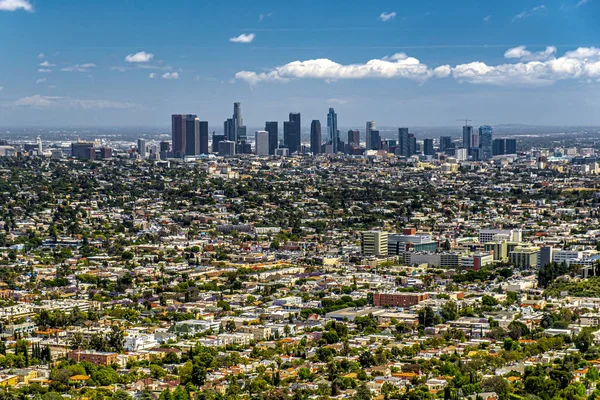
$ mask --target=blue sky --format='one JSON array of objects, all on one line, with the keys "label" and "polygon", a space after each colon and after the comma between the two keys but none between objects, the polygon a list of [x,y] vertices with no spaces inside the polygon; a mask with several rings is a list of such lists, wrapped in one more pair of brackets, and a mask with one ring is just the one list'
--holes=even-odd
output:
[{"label": "blue sky", "polygon": [[467,116],[477,124],[523,123],[538,124],[600,124],[600,0],[514,0],[492,1],[470,0],[373,0],[197,1],[183,0],[0,0],[0,125],[46,125],[51,126],[106,125],[168,126],[171,113],[193,113],[217,127],[231,114],[233,101],[241,101],[246,125],[258,126],[266,120],[284,120],[290,111],[301,111],[305,126],[312,119],[324,120],[329,103],[337,109],[340,126],[363,126],[366,120],[374,119],[381,125],[427,126],[456,124],[456,119]]}]

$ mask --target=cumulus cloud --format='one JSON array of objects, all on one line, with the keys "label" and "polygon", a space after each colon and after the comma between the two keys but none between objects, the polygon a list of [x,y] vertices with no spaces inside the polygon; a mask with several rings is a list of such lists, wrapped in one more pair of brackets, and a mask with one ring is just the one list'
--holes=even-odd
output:
[{"label": "cumulus cloud", "polygon": [[393,19],[397,16],[396,12],[383,12],[379,15],[378,19],[383,22],[386,22]]},{"label": "cumulus cloud", "polygon": [[549,46],[544,50],[537,52],[529,51],[524,45],[506,50],[504,57],[510,60],[515,59],[514,63],[491,65],[478,61],[455,65],[440,65],[432,69],[415,58],[402,53],[371,60],[363,64],[340,64],[328,59],[317,59],[302,61],[294,61],[263,72],[241,71],[234,75],[236,79],[254,85],[264,82],[279,82],[283,83],[296,79],[320,79],[326,81],[349,79],[366,79],[370,78],[389,79],[405,78],[422,83],[431,78],[444,78],[451,77],[462,83],[501,85],[544,85],[567,79],[598,80],[600,76],[600,48],[590,47],[583,47],[567,52],[562,57],[557,57],[555,47]]},{"label": "cumulus cloud", "polygon": [[96,100],[76,99],[68,97],[50,96],[45,96],[38,94],[35,95],[21,98],[16,100],[9,105],[16,107],[27,107],[40,109],[51,108],[80,109],[123,109],[135,107],[135,104],[127,102],[118,102],[103,100]]},{"label": "cumulus cloud", "polygon": [[146,51],[142,51],[134,54],[130,54],[125,57],[125,61],[131,63],[145,63],[151,61],[154,56],[153,54],[145,52]]},{"label": "cumulus cloud", "polygon": [[552,46],[547,46],[544,51],[536,52],[532,52],[527,50],[525,46],[517,46],[519,47],[512,48],[506,51],[504,55],[505,58],[516,58],[522,61],[544,61],[549,59],[553,57],[557,51],[556,47]]},{"label": "cumulus cloud", "polygon": [[39,59],[43,59],[45,58],[45,54],[43,53],[39,53],[37,57]]},{"label": "cumulus cloud", "polygon": [[44,83],[48,80],[45,78],[41,78],[36,80],[36,84]]},{"label": "cumulus cloud", "polygon": [[0,11],[14,11],[23,10],[29,12],[33,12],[34,8],[28,0],[0,0]]},{"label": "cumulus cloud", "polygon": [[382,59],[373,59],[364,64],[353,64],[343,65],[328,59],[317,59],[302,61],[296,61],[277,67],[273,71],[258,73],[247,71],[238,72],[235,77],[252,85],[265,81],[284,82],[294,78],[309,78],[329,80],[346,79],[379,78],[405,78],[422,81],[432,76],[433,72],[416,58],[406,56],[404,53],[398,53]]},{"label": "cumulus cloud", "polygon": [[228,41],[235,43],[250,43],[254,41],[255,36],[254,32],[249,34],[242,34],[236,37],[231,37]]},{"label": "cumulus cloud", "polygon": [[169,80],[175,80],[179,79],[179,74],[176,72],[172,72],[170,73],[166,73],[161,76],[161,78]]},{"label": "cumulus cloud", "polygon": [[[594,48],[581,48],[566,53],[560,57],[555,57],[555,48],[549,47],[544,52],[527,54],[527,51],[516,50],[511,53],[515,58],[534,57],[532,61],[490,66],[482,62],[473,62],[455,66],[452,70],[453,77],[459,81],[480,84],[504,85],[517,84],[536,85],[551,84],[559,80],[576,79],[595,79],[600,78],[600,49]],[[534,56],[540,53],[549,57],[543,59]]]},{"label": "cumulus cloud", "polygon": [[54,67],[55,65],[56,64],[52,64],[47,61],[45,61],[41,63],[40,62],[39,66],[44,67]]},{"label": "cumulus cloud", "polygon": [[546,12],[547,8],[544,5],[540,5],[528,10],[525,10],[517,14],[513,17],[512,22],[517,22],[525,19],[532,16],[539,15],[540,15]]},{"label": "cumulus cloud", "polygon": [[150,73],[148,77],[151,79],[157,78],[156,77],[156,73]]},{"label": "cumulus cloud", "polygon": [[83,64],[76,64],[72,66],[66,67],[61,68],[61,71],[66,72],[87,72],[92,68],[96,67],[96,65],[92,63],[87,63]]},{"label": "cumulus cloud", "polygon": [[44,68],[40,68],[39,67],[38,72],[43,73],[50,73],[53,71],[50,69]]}]

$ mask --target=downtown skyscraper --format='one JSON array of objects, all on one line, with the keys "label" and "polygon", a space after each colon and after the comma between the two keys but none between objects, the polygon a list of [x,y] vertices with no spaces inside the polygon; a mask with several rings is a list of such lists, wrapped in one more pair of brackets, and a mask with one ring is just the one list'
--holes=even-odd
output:
[{"label": "downtown skyscraper", "polygon": [[322,137],[322,131],[321,124],[319,120],[312,120],[311,124],[310,137],[310,141],[311,151],[313,155],[321,153]]},{"label": "downtown skyscraper", "polygon": [[200,121],[199,126],[199,133],[200,143],[199,147],[200,153],[198,154],[209,154],[208,140],[209,138],[208,121]]},{"label": "downtown skyscraper", "polygon": [[224,134],[226,138],[230,141],[236,143],[236,152],[238,147],[237,145],[241,143],[246,143],[247,139],[246,127],[243,123],[243,120],[240,102],[235,102],[233,109],[233,114],[232,118],[227,119],[224,123]]},{"label": "downtown skyscraper", "polygon": [[366,125],[365,138],[365,146],[366,150],[368,150],[372,149],[371,146],[371,132],[376,129],[376,122],[374,121],[367,121]]},{"label": "downtown skyscraper", "polygon": [[278,128],[278,121],[269,121],[265,123],[265,129],[269,134],[269,154],[274,156],[275,150],[279,147]]},{"label": "downtown skyscraper", "polygon": [[473,147],[473,127],[467,124],[466,123],[463,127],[462,146],[464,148],[469,149]]},{"label": "downtown skyscraper", "polygon": [[406,157],[410,157],[413,153],[411,153],[410,143],[409,128],[398,128],[398,155]]},{"label": "downtown skyscraper", "polygon": [[187,155],[190,156],[194,156],[200,154],[200,123],[196,115],[190,114],[174,114],[172,117],[172,146],[173,156],[177,158],[182,158]]},{"label": "downtown skyscraper", "polygon": [[289,154],[291,154],[298,151],[298,149],[301,143],[301,114],[291,112],[289,115],[289,121],[284,121],[284,144],[289,148]]},{"label": "downtown skyscraper", "polygon": [[327,123],[328,143],[332,145],[332,151],[334,154],[338,153],[340,140],[339,139],[339,133],[337,125],[337,115],[334,110],[334,108],[329,108],[329,111],[327,115]]},{"label": "downtown skyscraper", "polygon": [[479,139],[480,155],[482,159],[490,159],[493,155],[493,129],[490,125],[479,126]]}]

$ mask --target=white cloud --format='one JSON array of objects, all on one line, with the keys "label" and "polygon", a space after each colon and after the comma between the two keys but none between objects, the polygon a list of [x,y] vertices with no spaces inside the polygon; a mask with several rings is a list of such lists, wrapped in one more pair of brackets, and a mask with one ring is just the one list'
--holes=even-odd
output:
[{"label": "white cloud", "polygon": [[33,12],[34,8],[28,0],[0,0],[0,11],[12,11],[23,10],[29,12]]},{"label": "white cloud", "polygon": [[51,73],[52,71],[51,69],[41,68],[40,69],[39,67],[38,72],[43,73]]},{"label": "white cloud", "polygon": [[366,79],[373,78],[388,79],[401,78],[414,80],[421,83],[431,78],[442,78],[451,77],[462,83],[501,85],[548,85],[560,80],[571,80],[594,81],[600,79],[600,48],[590,47],[583,47],[567,52],[562,57],[557,57],[555,47],[549,45],[544,51],[530,52],[524,45],[506,50],[504,56],[508,59],[516,59],[516,62],[496,65],[489,65],[479,60],[456,65],[440,65],[432,69],[415,58],[402,53],[371,60],[363,64],[340,64],[328,59],[319,59],[291,62],[263,72],[240,71],[234,77],[251,85],[266,82],[279,82],[283,83],[296,79],[320,79],[327,82],[346,79]]},{"label": "white cloud", "polygon": [[344,79],[383,78],[406,78],[419,81],[423,81],[433,75],[432,71],[418,60],[403,53],[398,53],[388,57],[371,60],[364,64],[353,64],[343,65],[327,59],[318,59],[302,61],[296,61],[280,66],[269,72],[258,73],[247,71],[238,72],[235,77],[252,85],[265,81],[278,82],[286,82],[290,79],[299,78],[309,78],[329,80]]},{"label": "white cloud", "polygon": [[135,107],[135,104],[127,102],[118,102],[103,100],[95,100],[75,99],[67,97],[51,96],[45,96],[38,94],[18,99],[9,105],[16,107],[28,107],[41,109],[46,108],[84,109],[123,109]]},{"label": "white cloud", "polygon": [[134,54],[130,54],[125,57],[125,61],[127,62],[134,63],[145,63],[151,61],[154,56],[153,54],[145,52],[146,51],[142,51]]},{"label": "white cloud", "polygon": [[578,79],[586,80],[600,78],[600,49],[594,48],[580,48],[574,51],[568,52],[562,57],[555,57],[555,49],[548,47],[545,52],[535,53],[530,53],[525,50],[514,50],[510,55],[528,58],[540,53],[545,55],[552,53],[547,59],[536,59],[526,62],[520,62],[512,64],[502,64],[494,66],[489,66],[482,62],[473,62],[455,66],[452,71],[453,77],[459,81],[480,84],[507,85],[538,85],[551,84],[559,80]]},{"label": "white cloud", "polygon": [[45,61],[41,63],[40,62],[39,66],[44,67],[54,67],[55,65],[56,64],[52,64],[47,61]]},{"label": "white cloud", "polygon": [[44,83],[48,80],[45,78],[41,78],[36,80],[36,84]]},{"label": "white cloud", "polygon": [[170,73],[166,73],[161,76],[161,78],[169,80],[175,80],[179,79],[179,74],[176,72],[172,72]]},{"label": "white cloud", "polygon": [[343,105],[348,104],[348,100],[336,98],[332,98],[327,100],[330,105]]},{"label": "white cloud", "polygon": [[585,5],[590,1],[588,0],[580,0],[576,5],[577,9],[578,8]]},{"label": "white cloud", "polygon": [[39,59],[43,59],[45,58],[45,54],[43,53],[39,53],[41,54],[38,54],[37,58]]},{"label": "white cloud", "polygon": [[504,55],[505,58],[516,58],[522,61],[542,61],[547,60],[554,56],[557,50],[555,46],[547,46],[545,50],[543,51],[533,53],[527,50],[525,46],[517,46],[519,47],[512,48],[506,51]]},{"label": "white cloud", "polygon": [[148,77],[151,79],[157,78],[156,77],[156,73],[150,73]]},{"label": "white cloud", "polygon": [[531,9],[522,11],[522,12],[517,14],[513,17],[512,22],[517,22],[525,19],[531,16],[539,15],[546,12],[547,8],[543,5],[539,5]]},{"label": "white cloud", "polygon": [[383,12],[379,15],[378,19],[382,21],[382,22],[386,22],[393,19],[397,16],[396,12]]},{"label": "white cloud", "polygon": [[482,19],[485,23],[488,23],[491,19],[491,15],[488,15]]},{"label": "white cloud", "polygon": [[265,20],[266,18],[270,18],[272,15],[272,13],[267,13],[269,14],[260,14],[259,17],[259,22],[261,22]]},{"label": "white cloud", "polygon": [[254,41],[255,36],[254,32],[249,34],[242,34],[236,37],[232,37],[228,40],[231,42],[238,43],[250,43]]},{"label": "white cloud", "polygon": [[87,72],[92,68],[96,67],[96,65],[92,63],[86,63],[84,64],[76,64],[72,66],[61,68],[61,71],[66,72]]}]

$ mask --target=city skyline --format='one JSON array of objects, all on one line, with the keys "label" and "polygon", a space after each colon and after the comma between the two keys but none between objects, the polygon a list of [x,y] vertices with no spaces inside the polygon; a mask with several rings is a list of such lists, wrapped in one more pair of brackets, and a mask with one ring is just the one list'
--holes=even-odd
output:
[{"label": "city skyline", "polygon": [[[380,126],[449,126],[459,116],[476,116],[487,124],[518,123],[542,125],[600,125],[600,117],[594,112],[600,104],[599,84],[600,72],[600,36],[594,16],[600,14],[600,1],[555,0],[540,2],[510,0],[499,4],[484,4],[471,0],[459,3],[429,1],[402,5],[390,0],[344,8],[338,0],[323,4],[265,1],[243,5],[213,4],[182,1],[181,8],[196,10],[205,23],[184,27],[178,23],[178,11],[161,2],[130,1],[119,5],[98,2],[3,0],[0,9],[0,35],[5,38],[0,45],[0,52],[7,61],[0,66],[0,121],[6,126],[164,126],[164,119],[177,111],[195,114],[214,125],[232,115],[229,110],[231,99],[244,103],[245,125],[259,128],[265,120],[282,119],[291,110],[301,111],[307,120],[324,119],[321,109],[333,106],[345,126],[362,126],[366,120],[376,120]],[[456,20],[464,20],[471,28],[462,30]],[[70,23],[73,19],[86,20],[85,26]],[[158,33],[156,26],[169,27]]]}]

